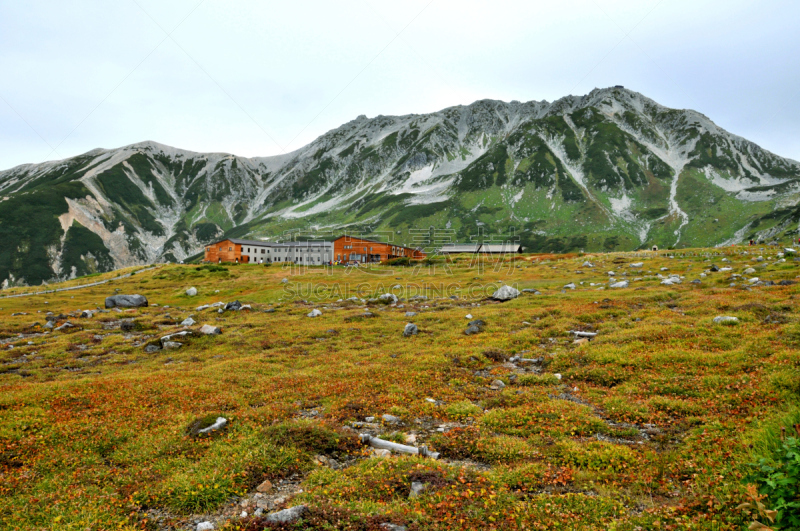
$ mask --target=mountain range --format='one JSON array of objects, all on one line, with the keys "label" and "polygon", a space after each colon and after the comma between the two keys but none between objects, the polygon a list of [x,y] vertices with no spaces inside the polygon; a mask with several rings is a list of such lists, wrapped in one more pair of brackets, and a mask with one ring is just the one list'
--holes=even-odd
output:
[{"label": "mountain range", "polygon": [[652,246],[677,247],[722,245],[752,239],[784,238],[796,233],[800,223],[800,162],[778,156],[724,130],[696,111],[669,109],[636,92],[619,86],[554,101],[507,102],[486,100],[423,115],[360,117],[324,134],[298,151],[276,156],[249,158],[220,153],[196,153],[147,141],[115,149],[97,149],[69,159],[20,166],[0,172],[0,275],[3,285],[34,284],[139,264],[189,259],[202,251],[204,244],[225,237],[280,240],[295,234],[335,235],[347,231],[412,246],[517,237],[529,252],[628,250]]}]

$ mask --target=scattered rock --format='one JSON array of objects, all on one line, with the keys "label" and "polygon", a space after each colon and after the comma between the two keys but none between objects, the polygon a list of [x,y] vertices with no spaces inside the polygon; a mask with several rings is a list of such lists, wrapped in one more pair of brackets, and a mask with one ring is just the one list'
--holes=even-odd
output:
[{"label": "scattered rock", "polygon": [[387,423],[391,424],[395,424],[401,421],[398,417],[389,414],[385,414],[382,416],[382,420]]},{"label": "scattered rock", "polygon": [[467,319],[471,319],[473,318],[472,314],[468,314],[464,317]]},{"label": "scattered rock", "polygon": [[186,295],[192,297],[196,296],[198,292],[196,288],[195,287],[191,287],[185,291]]},{"label": "scattered rock", "polygon": [[199,333],[206,335],[217,335],[221,334],[221,329],[217,327],[211,325],[205,324],[199,329]]},{"label": "scattered rock", "polygon": [[577,286],[573,283],[569,283],[562,287],[565,289],[573,289],[573,291],[576,287]]},{"label": "scattered rock", "polygon": [[321,311],[317,309],[313,309],[310,313],[307,314],[307,317],[311,317],[312,318],[317,317],[322,315],[322,313]]},{"label": "scattered rock", "polygon": [[582,265],[582,267],[593,268],[594,266],[591,262],[587,261],[585,261]]},{"label": "scattered rock", "polygon": [[383,294],[378,297],[378,301],[385,304],[394,304],[398,302],[398,297],[395,295],[391,293],[387,293]]},{"label": "scattered rock", "polygon": [[406,313],[405,311],[405,316],[408,317],[413,317],[417,315],[417,313],[412,311],[407,311]]},{"label": "scattered rock", "polygon": [[520,295],[520,291],[508,285],[504,285],[497,290],[492,294],[491,298],[495,300],[502,301],[510,300],[516,298]]},{"label": "scattered rock", "polygon": [[237,300],[232,302],[227,303],[224,307],[224,310],[229,311],[237,311],[241,309],[242,308],[242,304]]},{"label": "scattered rock", "polygon": [[693,280],[689,283],[695,284],[699,284],[697,285],[701,284],[701,281],[698,279],[694,279],[696,280]]},{"label": "scattered rock", "polygon": [[178,342],[172,341],[162,341],[162,346],[165,350],[182,348],[183,344]]},{"label": "scattered rock", "polygon": [[205,522],[198,523],[196,529],[196,531],[211,531],[215,529],[213,524],[209,521],[203,521]]},{"label": "scattered rock", "polygon": [[715,265],[712,265],[709,270],[712,272],[717,272],[719,271],[719,267]]},{"label": "scattered rock", "polygon": [[183,326],[192,326],[196,323],[193,318],[189,317],[182,321],[180,325]]},{"label": "scattered rock", "polygon": [[256,491],[261,493],[264,494],[268,493],[272,491],[273,487],[272,483],[268,480],[266,480],[260,484],[256,487]]},{"label": "scattered rock", "polygon": [[629,284],[627,280],[622,280],[624,281],[617,282],[610,285],[610,288],[626,288],[630,285]]},{"label": "scattered rock", "polygon": [[470,321],[466,330],[464,331],[465,335],[471,335],[481,333],[486,325],[485,321],[478,319],[479,320]]},{"label": "scattered rock", "polygon": [[395,524],[389,523],[383,523],[379,525],[383,529],[387,531],[407,531],[407,527],[402,525]]},{"label": "scattered rock", "polygon": [[144,351],[148,353],[152,353],[157,352],[161,350],[160,346],[154,343],[152,343],[145,346]]},{"label": "scattered rock", "polygon": [[81,312],[80,317],[83,318],[89,318],[93,317],[94,314],[95,313],[89,310],[85,310]]},{"label": "scattered rock", "polygon": [[66,322],[60,326],[57,327],[53,330],[57,331],[60,331],[75,327],[75,325],[73,325],[69,322],[68,321]]},{"label": "scattered rock", "polygon": [[505,389],[506,385],[502,380],[497,379],[493,381],[492,381],[490,385],[491,390],[492,389],[499,390]]},{"label": "scattered rock", "polygon": [[417,335],[419,331],[417,325],[416,325],[412,323],[407,323],[402,334],[406,337]]},{"label": "scattered rock", "polygon": [[713,319],[714,324],[715,323],[720,324],[725,324],[727,323],[734,324],[739,322],[739,319],[737,317],[729,316],[718,316]]},{"label": "scattered rock", "polygon": [[283,278],[281,281],[282,284],[287,284],[289,282],[287,278]]},{"label": "scattered rock", "polygon": [[139,307],[148,307],[148,302],[145,296],[136,294],[134,295],[115,295],[105,298],[105,308],[130,307],[134,308]]},{"label": "scattered rock", "polygon": [[782,280],[777,283],[777,284],[781,286],[788,286],[796,284],[797,282],[793,280]]},{"label": "scattered rock", "polygon": [[410,491],[409,498],[415,498],[421,495],[427,488],[428,484],[420,482],[412,482]]},{"label": "scattered rock", "polygon": [[634,262],[636,263],[632,263],[628,266],[631,268],[642,268],[643,266],[643,262]]}]

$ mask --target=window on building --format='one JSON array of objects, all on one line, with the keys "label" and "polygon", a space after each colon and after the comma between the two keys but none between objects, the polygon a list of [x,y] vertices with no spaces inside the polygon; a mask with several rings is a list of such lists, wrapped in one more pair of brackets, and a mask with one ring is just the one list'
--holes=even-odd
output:
[{"label": "window on building", "polygon": [[229,247],[229,251],[233,251],[233,248],[231,247]]}]

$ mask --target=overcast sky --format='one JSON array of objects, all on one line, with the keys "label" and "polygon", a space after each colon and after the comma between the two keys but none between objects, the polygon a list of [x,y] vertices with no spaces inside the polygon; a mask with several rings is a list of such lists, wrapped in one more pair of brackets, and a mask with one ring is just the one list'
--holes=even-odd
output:
[{"label": "overcast sky", "polygon": [[506,100],[554,100],[568,94],[584,95],[594,88],[622,84],[670,107],[697,109],[725,128],[783,156],[800,160],[800,5],[799,1],[673,0],[492,0],[362,0],[342,1],[107,0],[35,1],[0,0],[0,168],[73,156],[97,147],[112,148],[148,139],[194,151],[223,151],[251,157],[292,151],[359,115],[424,113],[485,98]]}]

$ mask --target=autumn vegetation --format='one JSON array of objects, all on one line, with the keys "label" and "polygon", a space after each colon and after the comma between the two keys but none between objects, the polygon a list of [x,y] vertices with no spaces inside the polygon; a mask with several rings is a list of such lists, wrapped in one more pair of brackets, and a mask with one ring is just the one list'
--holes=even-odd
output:
[{"label": "autumn vegetation", "polygon": [[[403,525],[410,530],[533,529],[698,530],[797,529],[799,509],[797,494],[800,405],[800,284],[778,283],[798,278],[800,261],[776,258],[777,249],[728,248],[638,254],[534,255],[478,261],[466,258],[377,266],[364,270],[245,265],[163,265],[120,279],[121,271],[70,281],[67,286],[113,278],[108,284],[68,291],[0,300],[0,528],[12,530],[192,529],[199,517],[228,512],[227,529],[327,529],[380,530],[382,522]],[[278,525],[232,510],[262,482],[295,478],[300,488],[282,506],[307,505],[310,511],[300,523]],[[375,459],[356,436],[365,417],[375,417],[380,437],[403,442],[410,435],[441,454],[440,459],[398,455]],[[188,317],[222,328],[222,335],[189,338],[181,348],[147,353],[143,347],[172,332]],[[150,307],[99,313],[106,295],[138,292],[149,299]],[[487,298],[502,283],[538,290],[501,304]],[[751,266],[775,285],[749,287],[744,279],[730,277]],[[241,311],[194,310],[201,305],[237,300],[252,307]],[[63,315],[75,327],[46,332],[46,312]],[[487,323],[481,334],[464,335],[468,314]],[[221,416],[229,420],[224,429],[204,435],[196,430]],[[629,288],[610,290],[608,270],[630,280]],[[682,284],[662,286],[657,274],[683,274]],[[368,300],[389,291],[401,298],[396,306]],[[575,343],[575,330],[598,333],[592,341]],[[408,497],[412,481],[428,486],[420,496]],[[733,326],[712,322],[720,314],[739,318]],[[418,324],[419,335],[402,337],[407,322]],[[326,467],[317,456],[335,457],[341,468]],[[734,268],[699,277],[713,264]],[[120,330],[121,319],[133,319],[131,330]],[[2,295],[42,289],[14,287]],[[384,413],[399,418],[397,423],[381,423]],[[80,310],[96,310],[91,317],[80,318]],[[197,297],[184,294],[191,285],[198,289]],[[306,317],[316,307],[322,316]]]}]

